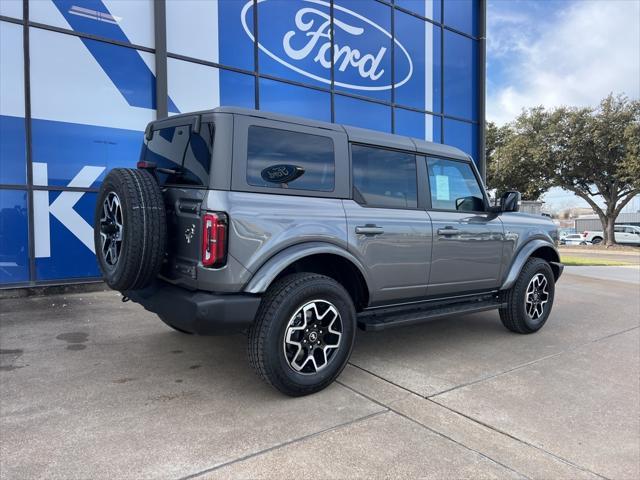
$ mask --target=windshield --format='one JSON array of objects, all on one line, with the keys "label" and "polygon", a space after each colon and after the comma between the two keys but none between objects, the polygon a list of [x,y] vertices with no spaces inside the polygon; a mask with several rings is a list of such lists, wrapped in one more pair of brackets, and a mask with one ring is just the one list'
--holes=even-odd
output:
[{"label": "windshield", "polygon": [[144,144],[141,156],[141,160],[154,163],[159,170],[157,172],[160,185],[170,184],[200,186],[208,186],[214,131],[214,123],[202,123],[199,133],[193,133],[191,125],[175,126],[154,130],[152,138]]}]

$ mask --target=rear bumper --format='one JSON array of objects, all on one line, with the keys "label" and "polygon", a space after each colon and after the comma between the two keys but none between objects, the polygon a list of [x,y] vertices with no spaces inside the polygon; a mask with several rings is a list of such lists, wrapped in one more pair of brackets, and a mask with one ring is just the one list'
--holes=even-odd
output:
[{"label": "rear bumper", "polygon": [[253,322],[261,300],[261,296],[241,294],[218,294],[201,291],[192,291],[158,280],[153,285],[141,290],[126,291],[122,293],[149,311],[157,314],[164,322],[177,329],[201,335],[221,335],[241,332],[249,327]]}]

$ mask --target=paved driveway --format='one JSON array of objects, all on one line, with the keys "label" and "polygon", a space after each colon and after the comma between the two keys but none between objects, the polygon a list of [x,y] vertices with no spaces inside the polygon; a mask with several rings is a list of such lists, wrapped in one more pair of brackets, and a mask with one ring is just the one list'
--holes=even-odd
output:
[{"label": "paved driveway", "polygon": [[284,397],[261,383],[246,365],[244,337],[202,338],[175,333],[136,305],[121,303],[114,291],[0,301],[0,477],[5,478],[342,478],[346,477],[505,478],[640,478],[640,303],[637,284],[566,274],[558,286],[556,304],[548,325],[536,335],[520,336],[502,329],[495,311],[379,333],[360,332],[351,363],[334,385],[314,396],[295,399]]}]

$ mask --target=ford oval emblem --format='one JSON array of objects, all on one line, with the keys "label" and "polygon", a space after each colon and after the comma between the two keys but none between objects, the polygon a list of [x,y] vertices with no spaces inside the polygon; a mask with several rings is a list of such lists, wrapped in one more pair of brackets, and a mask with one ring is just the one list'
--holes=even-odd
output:
[{"label": "ford oval emblem", "polygon": [[[334,3],[332,8],[339,13],[340,18],[334,18],[334,29],[341,32],[341,45],[334,44],[334,59],[335,67],[339,72],[352,71],[358,80],[351,83],[342,82],[334,79],[334,86],[363,91],[382,91],[403,86],[413,75],[413,62],[406,48],[385,29],[365,16]],[[275,38],[265,38],[258,42],[258,48],[272,59],[291,70],[325,84],[331,85],[331,2],[324,0],[304,0],[292,18],[283,19],[271,28],[284,28]],[[396,46],[395,55],[405,57],[406,72],[396,72],[396,81],[392,84],[389,72],[385,72],[383,59],[391,57],[388,39],[392,39]],[[241,10],[241,22],[246,35],[254,42],[255,38],[247,23],[247,14],[254,4],[254,0],[248,0]],[[359,49],[349,44],[349,39],[367,39],[367,51],[362,51],[362,40]],[[319,65],[318,71],[310,72],[300,63],[311,60]],[[268,0],[257,0],[257,4],[264,4],[266,8],[278,8]]]},{"label": "ford oval emblem", "polygon": [[270,183],[286,184],[300,177],[305,173],[305,169],[295,165],[280,164],[276,165],[270,166],[262,170],[261,175],[262,179]]}]

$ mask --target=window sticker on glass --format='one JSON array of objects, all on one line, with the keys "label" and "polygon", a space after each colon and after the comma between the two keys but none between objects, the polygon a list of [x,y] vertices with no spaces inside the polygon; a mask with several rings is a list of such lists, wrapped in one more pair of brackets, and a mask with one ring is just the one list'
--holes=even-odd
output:
[{"label": "window sticker on glass", "polygon": [[436,175],[436,199],[439,200],[446,200],[444,201],[450,200],[449,185],[449,177],[442,175]]}]

